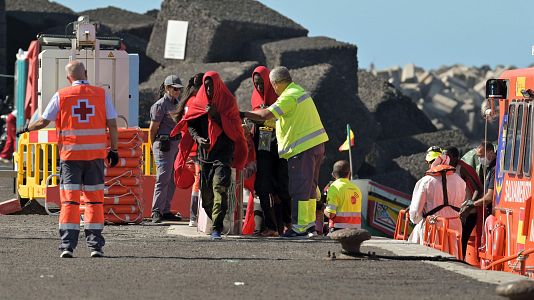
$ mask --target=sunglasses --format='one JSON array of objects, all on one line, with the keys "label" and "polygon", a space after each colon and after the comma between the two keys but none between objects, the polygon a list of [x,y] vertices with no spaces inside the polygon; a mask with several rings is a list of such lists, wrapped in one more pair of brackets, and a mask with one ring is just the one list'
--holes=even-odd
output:
[{"label": "sunglasses", "polygon": [[177,87],[173,87],[171,88],[175,91],[180,91],[183,89],[178,87]]}]

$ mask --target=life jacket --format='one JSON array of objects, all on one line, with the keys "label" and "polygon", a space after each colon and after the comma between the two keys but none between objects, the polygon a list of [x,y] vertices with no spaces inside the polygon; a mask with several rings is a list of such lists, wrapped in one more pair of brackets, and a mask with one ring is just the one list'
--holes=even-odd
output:
[{"label": "life jacket", "polygon": [[59,95],[59,116],[56,122],[56,127],[61,160],[87,160],[102,159],[106,157],[107,148],[105,90],[99,87],[92,86],[87,84],[81,84],[64,88],[58,91]]},{"label": "life jacket", "polygon": [[459,213],[460,209],[461,208],[453,206],[448,203],[447,182],[447,174],[453,174],[455,171],[455,167],[448,165],[439,165],[432,168],[425,172],[426,176],[427,175],[436,177],[441,175],[442,181],[443,201],[444,203],[423,214],[424,219],[425,218],[430,215],[433,215],[445,207],[449,207]]}]

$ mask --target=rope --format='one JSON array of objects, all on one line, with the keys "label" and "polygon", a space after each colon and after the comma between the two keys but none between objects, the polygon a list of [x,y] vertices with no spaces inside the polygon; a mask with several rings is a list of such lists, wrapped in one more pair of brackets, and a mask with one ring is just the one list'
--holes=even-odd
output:
[{"label": "rope", "polygon": [[127,170],[129,171],[126,171],[120,175],[117,176],[105,182],[105,184],[107,184],[111,182],[119,179],[125,176],[130,175],[130,176],[133,175],[133,171],[131,170]]},{"label": "rope", "polygon": [[[483,197],[484,197],[487,190],[487,184],[486,180],[487,172],[487,165],[485,164],[482,166],[483,170],[483,175],[484,179],[483,186],[484,193]],[[485,123],[484,138],[484,142],[487,143],[488,119],[488,117],[485,117]],[[482,206],[482,216],[483,224],[485,221],[486,203],[484,199]],[[487,161],[487,152],[485,148],[484,149],[484,156],[486,163]],[[490,237],[485,237],[488,238]]]},{"label": "rope", "polygon": [[372,259],[386,259],[390,260],[409,261],[425,261],[448,262],[458,262],[470,266],[466,261],[460,260],[456,258],[446,257],[440,255],[436,256],[398,256],[382,255],[378,255],[374,252],[362,253],[353,253],[342,250],[341,253],[345,255],[358,258],[365,257]]}]

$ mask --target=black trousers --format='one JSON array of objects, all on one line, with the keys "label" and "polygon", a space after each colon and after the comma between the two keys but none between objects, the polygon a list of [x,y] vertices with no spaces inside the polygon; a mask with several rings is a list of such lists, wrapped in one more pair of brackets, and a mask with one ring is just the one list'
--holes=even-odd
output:
[{"label": "black trousers", "polygon": [[259,150],[257,153],[257,170],[255,184],[255,192],[260,200],[260,204],[263,212],[263,221],[261,229],[264,230],[268,229],[278,231],[283,228],[284,223],[291,223],[291,200],[288,189],[289,182],[288,173],[288,167],[287,160],[279,158],[277,152]]},{"label": "black trousers", "polygon": [[468,215],[464,224],[462,224],[462,250],[465,258],[465,256],[467,247],[469,239],[474,228],[476,227],[477,219],[478,214],[476,212]]}]

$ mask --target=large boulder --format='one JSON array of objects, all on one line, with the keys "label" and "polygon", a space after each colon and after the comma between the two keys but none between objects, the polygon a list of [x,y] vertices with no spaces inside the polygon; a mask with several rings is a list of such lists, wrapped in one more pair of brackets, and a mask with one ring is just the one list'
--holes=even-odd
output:
[{"label": "large boulder", "polygon": [[146,127],[149,123],[149,110],[151,105],[157,100],[157,96],[160,86],[167,75],[177,74],[185,85],[191,76],[199,72],[214,71],[218,72],[225,83],[231,92],[235,92],[239,85],[245,78],[251,74],[255,66],[257,66],[257,62],[225,62],[223,63],[209,63],[205,64],[197,63],[189,63],[175,64],[165,67],[160,67],[151,75],[147,81],[141,84],[139,89],[140,93],[140,127]]},{"label": "large boulder", "polygon": [[409,136],[421,133],[437,131],[435,127],[427,117],[409,98],[404,95],[390,83],[378,78],[369,72],[362,70],[358,70],[358,93],[363,102],[372,114],[380,126],[380,131],[378,139],[381,140]]},{"label": "large boulder", "polygon": [[[155,17],[149,15],[136,13],[111,6],[80,12],[79,15],[88,15],[91,21],[98,21],[110,30],[109,35],[119,37],[124,41],[127,53],[135,53],[139,54],[140,63],[139,70],[140,71],[139,78],[140,83],[147,80],[150,75],[160,65],[146,55],[146,51],[150,37],[155,21]],[[103,34],[100,30],[98,34]]]},{"label": "large boulder", "polygon": [[[325,185],[331,178],[331,168],[335,161],[348,158],[347,152],[339,152],[338,148],[346,140],[346,125],[350,124],[355,136],[355,145],[352,149],[353,167],[355,174],[363,162],[377,135],[377,126],[372,116],[349,85],[339,85],[339,69],[329,64],[320,64],[318,65],[290,70],[294,82],[300,85],[310,93],[318,110],[330,140],[326,145],[326,158],[321,170],[320,181],[321,186]],[[251,72],[246,79],[239,87],[236,92],[241,110],[250,110],[250,99],[252,91]]]},{"label": "large boulder", "polygon": [[90,20],[101,22],[110,28],[114,33],[121,32],[134,35],[148,42],[156,19],[152,16],[144,14],[140,14],[115,7],[111,6],[107,7],[84,11],[77,13],[80,15],[84,15],[89,16]]},{"label": "large boulder", "polygon": [[435,145],[444,148],[448,146],[454,146],[458,148],[461,153],[467,151],[469,142],[467,137],[463,134],[461,130],[443,130],[434,132],[420,134],[411,136],[385,140],[375,142],[371,150],[367,155],[365,162],[360,169],[358,175],[362,178],[370,178],[375,181],[403,192],[407,193],[411,193],[415,184],[424,174],[428,167],[425,161],[426,150],[431,146]]},{"label": "large boulder", "polygon": [[44,0],[6,0],[6,24],[9,29],[7,32],[7,73],[14,74],[15,55],[20,48],[27,49],[31,41],[36,39],[36,36],[40,33],[56,33],[58,27],[63,28],[62,33],[64,34],[66,29],[66,25],[77,20],[77,15],[70,9],[57,3]]},{"label": "large boulder", "polygon": [[444,130],[437,132],[432,132],[419,134],[408,137],[402,137],[385,140],[377,142],[381,147],[385,149],[391,158],[422,152],[426,151],[430,146],[438,146],[442,148],[445,148],[449,146],[453,146],[461,149],[466,146],[469,142],[468,138],[463,133],[461,130]]},{"label": "large boulder", "polygon": [[402,169],[400,170],[394,171],[371,176],[369,178],[374,181],[381,184],[405,193],[411,195],[413,191],[415,184],[418,179],[414,177],[407,171]]},{"label": "large boulder", "polygon": [[246,0],[165,0],[162,4],[147,50],[147,54],[156,61],[164,65],[174,60],[164,59],[164,52],[167,28],[167,24],[169,20],[189,21],[185,58],[186,62],[198,62],[202,63],[228,61],[242,61],[247,46],[253,41],[265,39],[283,39],[307,35],[307,30],[298,24],[269,8],[258,1]]},{"label": "large boulder", "polygon": [[[266,65],[271,68],[278,66],[285,66],[290,69],[295,69],[313,65],[325,63],[334,66],[338,71],[339,76],[337,85],[346,84],[350,81],[355,81],[357,84],[357,70],[358,66],[356,45],[340,42],[334,39],[320,36],[321,37],[299,37],[266,43],[261,46]],[[354,93],[358,92],[356,83]]]},{"label": "large boulder", "polygon": [[[6,72],[6,32],[5,9],[5,0],[0,0],[0,74],[5,74]],[[5,79],[2,77],[0,77],[0,97],[3,97],[6,92],[5,89]]]}]

